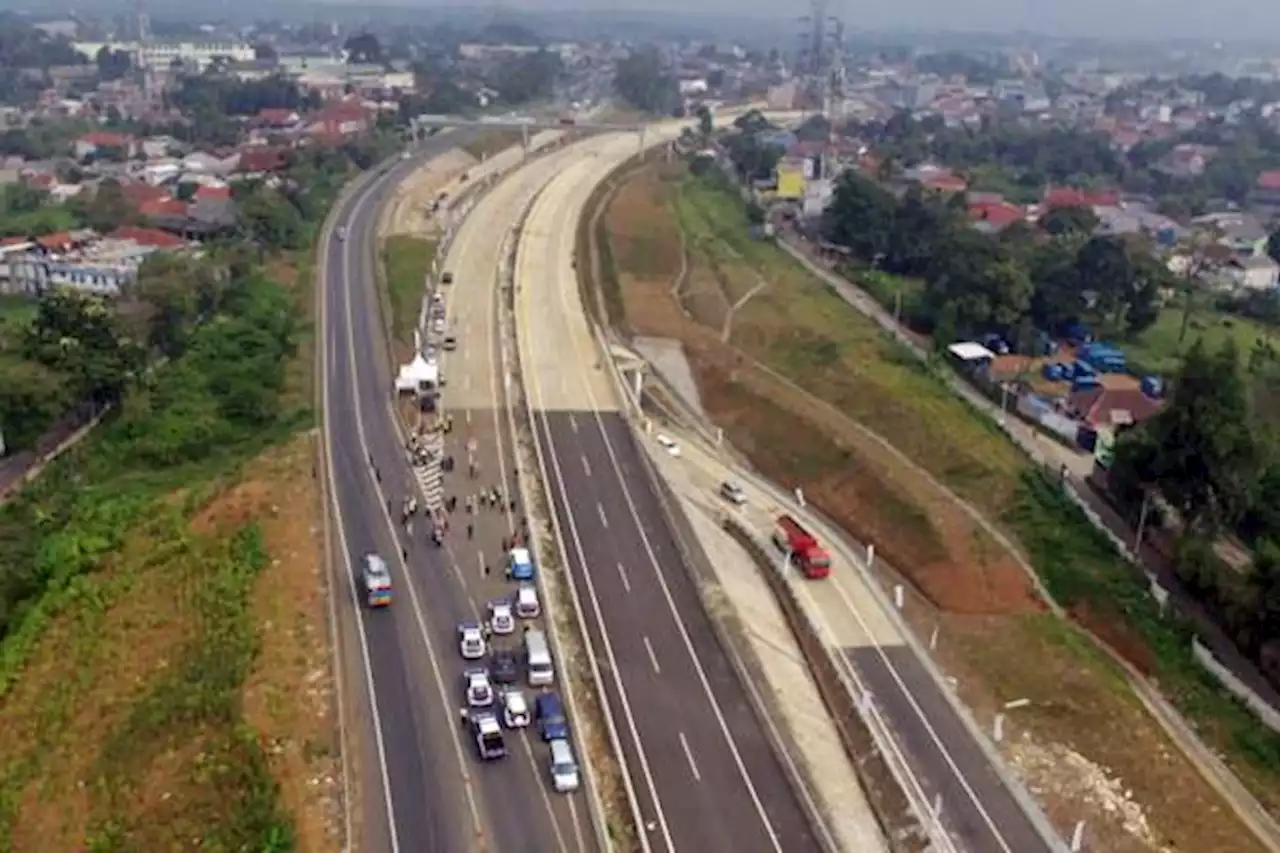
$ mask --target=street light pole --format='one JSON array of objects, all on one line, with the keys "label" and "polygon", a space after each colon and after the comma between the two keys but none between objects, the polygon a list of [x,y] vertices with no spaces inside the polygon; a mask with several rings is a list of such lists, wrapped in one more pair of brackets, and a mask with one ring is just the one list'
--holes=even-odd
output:
[{"label": "street light pole", "polygon": [[1141,506],[1139,520],[1134,540],[1133,547],[1134,554],[1140,558],[1141,554],[1141,547],[1143,540],[1148,514],[1151,496],[1149,490],[1144,487],[1143,492],[1143,500]]}]

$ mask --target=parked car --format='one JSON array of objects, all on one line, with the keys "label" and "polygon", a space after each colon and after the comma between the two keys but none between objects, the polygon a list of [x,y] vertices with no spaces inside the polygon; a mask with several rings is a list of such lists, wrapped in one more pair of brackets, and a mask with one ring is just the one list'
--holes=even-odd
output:
[{"label": "parked car", "polygon": [[503,712],[503,721],[508,728],[524,728],[529,726],[531,722],[531,712],[524,693],[519,690],[509,690],[504,692],[502,696]]},{"label": "parked car", "polygon": [[514,652],[508,649],[496,649],[491,656],[489,668],[492,680],[499,684],[507,685],[516,683],[520,677],[518,658]]},{"label": "parked car", "polygon": [[462,657],[466,660],[478,660],[486,654],[486,645],[481,625],[477,622],[460,622],[458,626],[459,649]]},{"label": "parked car", "polygon": [[485,668],[471,668],[464,671],[463,678],[465,695],[468,706],[472,708],[483,708],[492,706],[494,702],[494,691],[489,673]]}]

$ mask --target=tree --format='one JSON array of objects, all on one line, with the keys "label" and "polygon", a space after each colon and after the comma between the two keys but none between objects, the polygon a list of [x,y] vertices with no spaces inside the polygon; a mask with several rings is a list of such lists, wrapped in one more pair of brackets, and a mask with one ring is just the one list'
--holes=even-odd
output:
[{"label": "tree", "polygon": [[680,103],[680,95],[675,77],[670,73],[657,50],[651,47],[632,52],[629,56],[617,63],[614,81],[615,88],[622,99],[634,107],[655,114],[670,114]]},{"label": "tree", "polygon": [[118,400],[143,363],[144,349],[126,334],[115,312],[105,298],[67,289],[57,289],[42,295],[36,316],[24,340],[24,351],[27,357],[69,377],[71,391],[75,399],[106,403]]},{"label": "tree", "polygon": [[121,79],[129,73],[132,67],[132,62],[128,53],[121,51],[114,51],[104,45],[98,52],[95,59],[99,76],[103,81],[112,81]]},{"label": "tree", "polygon": [[533,53],[521,55],[500,62],[488,80],[491,87],[497,90],[502,101],[514,105],[551,97],[554,91],[555,84],[563,70],[563,64],[558,53],[544,50]]},{"label": "tree", "polygon": [[1273,260],[1280,264],[1280,228],[1271,232],[1268,238],[1267,247],[1267,254]]},{"label": "tree", "polygon": [[270,44],[263,42],[258,42],[253,45],[255,59],[262,61],[276,61],[278,58],[278,54],[275,48]]},{"label": "tree", "polygon": [[1053,208],[1040,218],[1040,224],[1050,235],[1059,236],[1069,233],[1091,235],[1097,228],[1100,221],[1090,208],[1075,206]]},{"label": "tree", "polygon": [[273,190],[259,186],[239,203],[238,220],[240,233],[247,240],[265,249],[298,249],[304,245],[306,236],[306,225],[298,209],[289,201]]},{"label": "tree", "polygon": [[354,64],[376,64],[384,61],[384,54],[380,43],[375,35],[365,32],[347,39],[343,48],[346,55],[346,62]]},{"label": "tree", "polygon": [[1142,428],[1123,435],[1118,443],[1117,460],[1125,456],[1132,478],[1151,485],[1180,513],[1188,531],[1212,535],[1239,520],[1248,507],[1257,476],[1258,447],[1251,430],[1246,388],[1241,377],[1234,340],[1229,338],[1219,351],[1210,354],[1198,339],[1187,352],[1168,404]]},{"label": "tree", "polygon": [[104,234],[121,226],[137,222],[138,218],[136,210],[125,196],[119,182],[114,179],[104,179],[98,186],[95,192],[87,199],[75,198],[71,207],[85,227],[91,228]]},{"label": "tree", "polygon": [[828,240],[839,245],[848,247],[856,258],[868,263],[874,263],[876,259],[885,257],[889,251],[895,222],[897,202],[891,193],[851,169],[838,179],[830,204],[824,213],[823,230]]},{"label": "tree", "polygon": [[697,113],[698,119],[699,132],[704,140],[708,139],[714,134],[714,117],[710,108],[704,105],[698,107]]},{"label": "tree", "polygon": [[37,362],[12,360],[0,364],[0,425],[3,429],[4,444],[8,450],[31,447],[56,419],[64,414],[75,401],[68,392],[66,376]]}]

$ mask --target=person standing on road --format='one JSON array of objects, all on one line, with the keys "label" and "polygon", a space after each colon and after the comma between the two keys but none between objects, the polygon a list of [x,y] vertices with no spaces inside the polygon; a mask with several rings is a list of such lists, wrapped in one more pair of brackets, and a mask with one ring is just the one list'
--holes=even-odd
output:
[{"label": "person standing on road", "polygon": [[467,525],[467,536],[468,540],[474,539],[474,525],[470,521]]}]

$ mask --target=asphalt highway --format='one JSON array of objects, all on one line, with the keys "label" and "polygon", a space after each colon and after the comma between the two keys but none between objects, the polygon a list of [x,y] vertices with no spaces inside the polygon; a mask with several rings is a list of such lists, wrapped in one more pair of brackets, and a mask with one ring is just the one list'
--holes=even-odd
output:
[{"label": "asphalt highway", "polygon": [[607,700],[620,734],[625,761],[646,823],[650,848],[661,851],[815,851],[820,849],[770,740],[718,642],[640,465],[637,449],[591,343],[571,261],[580,209],[605,168],[636,149],[635,137],[609,136],[579,144],[583,154],[557,176],[538,199],[524,229],[517,260],[521,358],[534,415],[543,468],[574,587],[601,667]]},{"label": "asphalt highway", "polygon": [[[335,523],[334,548],[338,565],[337,627],[344,671],[355,692],[363,685],[367,701],[348,715],[363,736],[354,769],[359,792],[356,849],[397,853],[484,851],[541,853],[579,848],[565,841],[546,797],[546,786],[519,744],[511,743],[512,754],[506,761],[481,765],[459,725],[458,710],[463,704],[455,629],[458,620],[476,617],[475,604],[448,553],[429,544],[424,524],[409,532],[400,526],[399,506],[416,487],[389,400],[392,377],[374,282],[377,212],[393,187],[424,161],[466,141],[469,131],[429,140],[410,161],[397,162],[388,174],[371,179],[342,202],[332,221],[348,229],[344,242],[325,234],[322,244],[321,350],[326,456]],[[396,601],[377,613],[361,606],[357,577],[360,556],[373,552],[383,555],[393,571]]]}]

